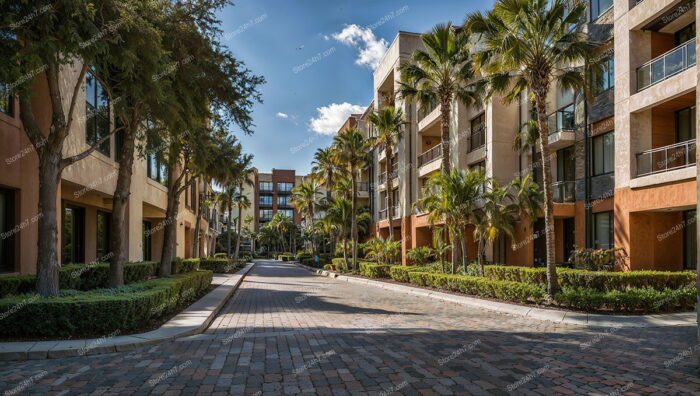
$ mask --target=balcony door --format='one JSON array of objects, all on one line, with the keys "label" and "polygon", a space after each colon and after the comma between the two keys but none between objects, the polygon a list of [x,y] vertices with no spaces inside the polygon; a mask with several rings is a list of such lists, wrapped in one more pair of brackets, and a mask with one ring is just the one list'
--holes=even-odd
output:
[{"label": "balcony door", "polygon": [[676,139],[677,143],[683,142],[696,139],[696,107],[692,106],[678,111],[675,113],[676,125]]},{"label": "balcony door", "polygon": [[566,148],[562,149],[557,152],[557,181],[561,182],[568,181],[575,181],[575,150],[574,145]]}]

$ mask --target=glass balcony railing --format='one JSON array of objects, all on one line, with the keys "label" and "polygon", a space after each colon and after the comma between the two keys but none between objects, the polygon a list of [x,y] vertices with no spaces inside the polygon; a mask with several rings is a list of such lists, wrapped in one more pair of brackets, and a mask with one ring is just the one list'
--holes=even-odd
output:
[{"label": "glass balcony railing", "polygon": [[552,184],[553,190],[553,198],[554,202],[559,203],[570,203],[575,202],[575,181],[559,181]]},{"label": "glass balcony railing", "polygon": [[418,160],[418,166],[420,167],[429,163],[435,160],[442,158],[442,143],[437,143],[439,144],[419,155]]},{"label": "glass balcony railing", "polygon": [[689,140],[684,142],[678,143],[641,152],[636,154],[637,166],[637,177],[666,172],[695,165],[696,161],[696,140]]},{"label": "glass balcony railing", "polygon": [[696,39],[691,39],[685,43],[646,63],[637,69],[637,90],[638,92],[673,76],[695,65],[696,63]]},{"label": "glass balcony railing", "polygon": [[486,131],[486,126],[481,126],[471,132],[470,137],[470,145],[469,152],[477,150],[485,145]]},{"label": "glass balcony railing", "polygon": [[548,119],[549,129],[549,135],[566,131],[575,131],[576,127],[575,118],[575,106],[573,103],[550,115]]}]

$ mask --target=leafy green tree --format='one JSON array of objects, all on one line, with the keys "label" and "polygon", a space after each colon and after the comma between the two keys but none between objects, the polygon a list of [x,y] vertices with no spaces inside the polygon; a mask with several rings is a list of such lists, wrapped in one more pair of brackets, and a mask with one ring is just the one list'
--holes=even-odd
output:
[{"label": "leafy green tree", "polygon": [[339,162],[347,171],[351,178],[352,192],[351,199],[352,213],[351,230],[352,248],[353,252],[352,257],[352,268],[357,270],[357,261],[358,229],[357,186],[357,178],[359,170],[364,168],[370,160],[369,150],[370,144],[365,139],[361,132],[355,128],[351,128],[343,133],[336,136],[334,140],[334,144],[337,149],[337,157]]},{"label": "leafy green tree", "polygon": [[450,124],[453,100],[458,99],[466,105],[471,105],[479,99],[477,90],[471,89],[475,74],[470,58],[468,40],[465,35],[457,34],[454,27],[450,23],[436,25],[432,31],[421,36],[424,49],[419,49],[413,52],[410,62],[405,63],[400,66],[401,84],[399,91],[400,96],[412,100],[418,101],[423,111],[428,111],[431,103],[440,103],[442,158],[442,170],[443,174],[449,174],[451,169],[450,160]]},{"label": "leafy green tree", "polygon": [[549,127],[547,117],[547,98],[553,83],[558,83],[563,89],[586,90],[586,78],[585,65],[595,65],[591,58],[596,54],[598,47],[582,29],[586,18],[586,5],[583,1],[553,0],[498,0],[492,9],[485,15],[478,11],[466,17],[464,25],[466,33],[475,35],[480,44],[473,59],[483,79],[486,94],[501,93],[506,102],[514,102],[526,89],[533,100],[536,114],[543,174],[544,206],[547,253],[547,293],[552,296],[559,291],[555,262],[555,242],[550,151],[548,144]]},{"label": "leafy green tree", "polygon": [[477,256],[478,265],[481,269],[482,276],[485,275],[484,270],[484,252],[486,244],[494,242],[500,235],[504,234],[514,239],[514,226],[516,210],[516,206],[510,204],[513,200],[508,187],[500,186],[494,179],[489,179],[486,191],[482,194],[480,207],[475,211],[474,234],[474,238],[477,242],[478,249]]},{"label": "leafy green tree", "polygon": [[326,200],[330,201],[332,197],[334,176],[338,170],[337,156],[332,146],[330,147],[317,149],[314,155],[314,159],[312,163],[312,173],[317,181],[325,186],[326,190]]},{"label": "leafy green tree", "polygon": [[[394,155],[393,150],[400,139],[402,135],[405,122],[403,112],[401,109],[396,110],[393,106],[387,106],[377,111],[371,113],[368,120],[374,125],[377,135],[373,140],[376,146],[383,146],[386,152],[387,165],[387,169],[392,170]],[[393,240],[393,226],[391,226],[393,219],[393,210],[394,204],[392,194],[387,194],[387,200],[388,204],[387,217],[389,225],[389,238]]]}]

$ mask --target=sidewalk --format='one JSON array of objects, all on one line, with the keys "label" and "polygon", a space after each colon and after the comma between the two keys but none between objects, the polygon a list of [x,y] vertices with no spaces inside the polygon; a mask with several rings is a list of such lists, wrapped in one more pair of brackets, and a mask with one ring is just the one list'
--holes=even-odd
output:
[{"label": "sidewalk", "polygon": [[640,328],[675,326],[697,326],[696,312],[688,312],[664,314],[634,315],[610,315],[560,310],[521,305],[482,299],[464,295],[458,295],[402,284],[391,283],[372,279],[343,275],[329,271],[314,268],[295,262],[293,263],[317,274],[335,279],[335,280],[367,285],[393,291],[441,300],[475,308],[489,310],[517,316],[566,324],[595,327]]},{"label": "sidewalk", "polygon": [[255,263],[250,263],[234,274],[215,274],[211,285],[219,285],[213,290],[165,323],[158,329],[143,333],[119,336],[77,340],[36,341],[16,342],[0,342],[0,361],[7,360],[29,360],[103,354],[132,350],[156,344],[177,338],[200,333],[206,330],[219,311],[233,294],[241,283],[246,274],[254,267]]}]

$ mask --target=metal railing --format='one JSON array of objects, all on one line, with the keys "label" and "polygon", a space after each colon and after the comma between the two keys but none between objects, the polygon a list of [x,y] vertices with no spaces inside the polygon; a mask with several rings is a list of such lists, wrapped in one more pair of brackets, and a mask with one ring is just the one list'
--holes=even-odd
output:
[{"label": "metal railing", "polygon": [[387,209],[383,209],[379,211],[379,220],[383,220],[387,219]]},{"label": "metal railing", "polygon": [[695,37],[685,43],[669,51],[646,63],[637,69],[637,90],[638,92],[675,75],[687,69],[696,64],[696,52]]},{"label": "metal railing", "polygon": [[419,167],[429,163],[435,160],[442,158],[442,143],[437,143],[439,144],[419,155],[418,160],[418,165]]},{"label": "metal railing", "polygon": [[575,202],[575,181],[559,181],[552,184],[553,196],[554,202],[559,203],[568,203]]},{"label": "metal railing", "polygon": [[575,106],[573,103],[551,114],[548,119],[549,131],[549,135],[565,131],[573,131],[576,129],[575,116]]},{"label": "metal railing", "polygon": [[486,133],[486,126],[481,127],[471,131],[470,138],[470,147],[469,152],[477,150],[485,145]]},{"label": "metal railing", "polygon": [[385,172],[380,174],[379,173],[378,180],[378,184],[381,185],[385,183],[387,179],[387,173]]},{"label": "metal railing", "polygon": [[369,182],[362,182],[362,181],[357,183],[357,187],[358,191],[363,192],[368,192],[369,190]]},{"label": "metal railing", "polygon": [[636,154],[637,166],[637,177],[659,173],[667,172],[673,170],[693,166],[696,162],[696,140],[689,140],[684,142],[678,143],[641,152]]}]

